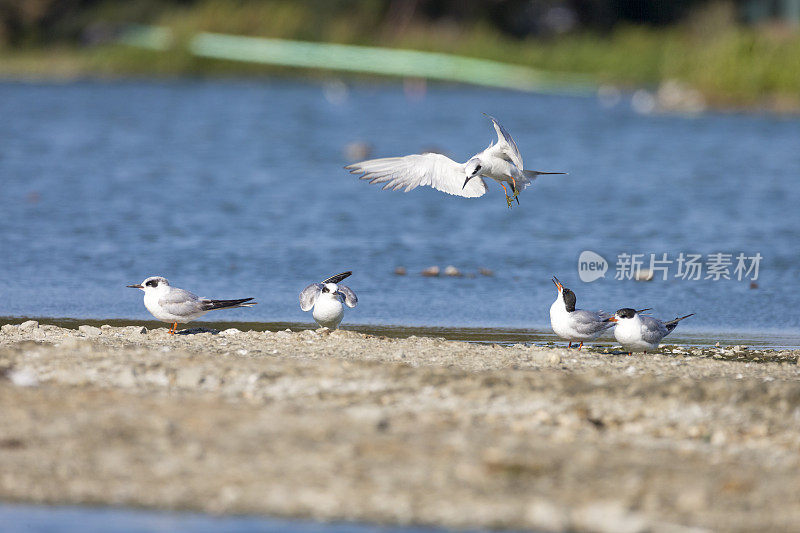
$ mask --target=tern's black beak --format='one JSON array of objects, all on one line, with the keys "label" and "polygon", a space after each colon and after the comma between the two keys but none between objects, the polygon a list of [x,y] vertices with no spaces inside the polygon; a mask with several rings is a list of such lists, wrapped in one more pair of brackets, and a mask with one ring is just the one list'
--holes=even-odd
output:
[{"label": "tern's black beak", "polygon": [[651,310],[653,308],[644,308],[646,309],[636,310],[636,312],[637,314],[642,313],[642,312]]},{"label": "tern's black beak", "polygon": [[465,180],[463,185],[462,186],[462,190],[464,189],[471,178],[471,176],[468,176]]},{"label": "tern's black beak", "polygon": [[125,287],[132,288],[143,289],[143,286],[139,284],[135,284],[133,285],[128,285]]}]

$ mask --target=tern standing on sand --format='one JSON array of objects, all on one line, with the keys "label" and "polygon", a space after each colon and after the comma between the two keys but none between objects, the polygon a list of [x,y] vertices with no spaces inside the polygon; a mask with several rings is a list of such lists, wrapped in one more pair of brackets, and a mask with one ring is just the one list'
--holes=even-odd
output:
[{"label": "tern standing on sand", "polygon": [[304,288],[299,296],[300,306],[303,311],[308,311],[313,308],[312,316],[319,325],[331,329],[336,329],[342,320],[344,313],[343,303],[352,309],[358,304],[358,297],[349,287],[337,284],[351,275],[351,270],[330,277],[319,283],[313,283]]},{"label": "tern standing on sand", "polygon": [[[448,194],[471,198],[483,196],[487,190],[483,177],[494,179],[502,186],[506,196],[507,205],[511,208],[514,198],[519,204],[518,194],[532,182],[539,174],[565,174],[561,172],[547,172],[524,170],[522,157],[513,138],[493,117],[486,115],[493,123],[498,139],[483,151],[474,155],[465,163],[458,163],[441,154],[429,153],[369,160],[349,165],[346,169],[371,183],[384,183],[383,189],[388,189],[409,191],[419,186],[429,186]],[[505,184],[511,186],[511,197]]]},{"label": "tern standing on sand", "polygon": [[598,312],[579,309],[575,309],[576,297],[574,292],[563,286],[557,278],[553,276],[552,280],[558,290],[558,294],[550,309],[551,327],[558,336],[569,341],[569,348],[573,342],[581,342],[578,348],[580,351],[584,342],[592,341],[598,337],[605,331],[614,325],[610,320],[608,315]]},{"label": "tern standing on sand", "polygon": [[666,322],[640,313],[650,309],[636,310],[629,308],[621,308],[609,320],[616,323],[614,334],[616,339],[629,354],[641,351],[645,353],[656,349],[659,345],[662,339],[674,330],[680,321],[694,315],[691,314]]},{"label": "tern standing on sand", "polygon": [[171,287],[167,279],[157,276],[146,278],[141,284],[130,285],[126,287],[141,289],[144,293],[144,303],[149,312],[158,320],[172,324],[169,333],[174,334],[177,330],[178,323],[186,323],[196,319],[215,309],[228,309],[242,307],[250,307],[258,303],[251,298],[228,300],[215,300],[199,297],[188,291],[178,288]]}]

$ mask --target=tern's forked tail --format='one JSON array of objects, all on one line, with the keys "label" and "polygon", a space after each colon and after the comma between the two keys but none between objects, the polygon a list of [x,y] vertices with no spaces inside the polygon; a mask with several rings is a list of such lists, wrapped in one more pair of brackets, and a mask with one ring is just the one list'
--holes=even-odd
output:
[{"label": "tern's forked tail", "polygon": [[257,304],[257,302],[252,302],[253,298],[251,298],[228,300],[207,300],[203,302],[203,306],[204,310],[225,309],[243,307],[250,307]]},{"label": "tern's forked tail", "polygon": [[562,172],[547,172],[531,170],[523,170],[524,177],[532,181],[536,179],[540,175],[565,175],[568,173]]},{"label": "tern's forked tail", "polygon": [[667,330],[671,332],[677,325],[680,321],[684,319],[694,315],[694,313],[692,313],[665,323]]}]

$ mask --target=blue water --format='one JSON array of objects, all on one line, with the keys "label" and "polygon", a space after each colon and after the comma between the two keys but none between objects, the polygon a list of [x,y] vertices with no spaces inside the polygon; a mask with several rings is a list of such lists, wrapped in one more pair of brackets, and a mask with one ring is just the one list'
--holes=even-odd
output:
[{"label": "blue water", "polygon": [[[360,304],[344,318],[351,323],[372,324],[546,328],[555,291],[549,277],[556,275],[577,293],[579,308],[651,307],[660,318],[696,312],[680,326],[685,331],[749,331],[800,334],[798,251],[800,247],[800,119],[753,114],[638,115],[624,102],[608,110],[595,100],[447,86],[431,86],[422,98],[408,98],[399,85],[355,85],[331,100],[321,84],[280,81],[174,81],[166,82],[80,82],[61,84],[0,83],[0,276],[0,316],[49,316],[91,318],[148,318],[139,293],[123,286],[157,274],[201,295],[216,298],[257,297],[258,307],[216,313],[215,320],[311,321],[299,308],[296,295],[306,284],[346,269],[355,271],[348,283],[359,294]],[[346,173],[345,144],[369,140],[375,157],[406,154],[437,148],[462,161],[487,145],[495,133],[481,111],[495,115],[515,137],[529,169],[569,171],[569,176],[544,176],[520,196],[521,205],[508,210],[500,187],[491,182],[484,198],[464,199],[421,188],[407,194],[383,191]],[[757,289],[745,281],[680,280],[641,282],[613,279],[618,253],[668,253],[673,259],[680,253],[762,254]],[[589,284],[578,281],[577,258],[582,250],[593,250],[612,262],[606,277]],[[418,271],[435,263],[472,273],[483,267],[493,270],[494,277],[424,278]],[[408,276],[394,276],[395,266],[408,267]]]},{"label": "blue water", "polygon": [[0,504],[0,522],[3,533],[89,533],[113,531],[117,533],[159,533],[183,531],[201,533],[224,531],[230,533],[280,533],[284,532],[299,533],[441,533],[448,530],[436,528],[365,525],[350,523],[330,523],[243,516],[213,516],[196,513],[179,512],[167,512],[106,508],[17,505]]}]

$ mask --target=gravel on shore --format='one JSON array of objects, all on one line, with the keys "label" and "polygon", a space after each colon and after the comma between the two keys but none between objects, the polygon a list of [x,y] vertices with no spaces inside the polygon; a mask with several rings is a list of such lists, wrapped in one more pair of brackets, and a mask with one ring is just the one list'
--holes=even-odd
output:
[{"label": "gravel on shore", "polygon": [[0,500],[41,503],[96,504],[400,524],[425,524],[452,527],[595,531],[793,530],[800,521],[800,351],[754,351],[742,346],[700,349],[666,346],[660,354],[634,355],[538,346],[476,344],[423,337],[387,338],[346,331],[204,332],[170,336],[165,328],[81,326],[77,331],[31,322],[0,327]]}]

